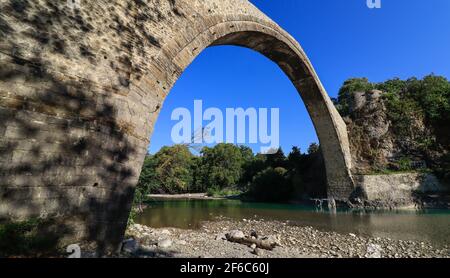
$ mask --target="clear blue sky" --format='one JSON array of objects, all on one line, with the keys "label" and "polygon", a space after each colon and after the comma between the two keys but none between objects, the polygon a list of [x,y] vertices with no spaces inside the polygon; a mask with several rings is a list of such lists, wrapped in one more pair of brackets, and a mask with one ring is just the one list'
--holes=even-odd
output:
[{"label": "clear blue sky", "polygon": [[[342,83],[350,77],[367,77],[371,81],[378,82],[395,77],[406,78],[413,76],[420,77],[432,73],[450,78],[450,0],[382,0],[382,9],[367,9],[366,0],[252,0],[253,3],[297,39],[305,50],[330,96],[335,97]],[[311,121],[295,89],[288,79],[278,67],[260,54],[247,49],[230,46],[207,48],[185,71],[172,90],[165,102],[151,139],[150,152],[154,153],[164,145],[173,145],[170,138],[172,126],[176,123],[169,118],[174,108],[181,107],[193,109],[193,99],[202,99],[204,107],[218,107],[224,111],[228,107],[255,107],[280,108],[280,142],[286,154],[295,144],[305,151],[309,143],[318,141]],[[256,151],[260,150],[258,145],[250,145]]]}]

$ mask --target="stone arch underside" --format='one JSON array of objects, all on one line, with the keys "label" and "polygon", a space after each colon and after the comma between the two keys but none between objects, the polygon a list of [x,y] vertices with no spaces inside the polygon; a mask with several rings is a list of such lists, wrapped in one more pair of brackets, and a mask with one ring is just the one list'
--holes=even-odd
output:
[{"label": "stone arch underside", "polygon": [[0,120],[0,218],[26,218],[32,216],[58,216],[59,227],[68,231],[67,239],[84,238],[98,243],[100,250],[118,245],[124,233],[134,191],[155,121],[165,98],[182,72],[204,48],[216,45],[239,45],[255,50],[277,63],[288,76],[298,90],[312,119],[321,144],[326,166],[329,198],[348,201],[354,190],[354,184],[350,173],[351,161],[346,127],[325,91],[308,59],[298,43],[287,33],[246,0],[206,0],[89,1],[76,10],[55,5],[49,0],[43,0],[20,7],[8,1],[2,2],[0,8]]}]

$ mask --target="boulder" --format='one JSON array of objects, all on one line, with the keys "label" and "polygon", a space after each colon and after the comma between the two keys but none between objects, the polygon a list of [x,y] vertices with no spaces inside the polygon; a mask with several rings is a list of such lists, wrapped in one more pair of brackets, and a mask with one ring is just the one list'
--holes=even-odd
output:
[{"label": "boulder", "polygon": [[136,240],[132,238],[125,240],[122,243],[122,251],[128,253],[135,253],[139,248],[139,246]]}]

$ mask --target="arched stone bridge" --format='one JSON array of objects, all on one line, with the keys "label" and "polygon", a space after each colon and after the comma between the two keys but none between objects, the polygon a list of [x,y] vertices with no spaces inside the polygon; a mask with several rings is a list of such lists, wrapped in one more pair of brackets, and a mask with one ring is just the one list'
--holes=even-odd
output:
[{"label": "arched stone bridge", "polygon": [[17,0],[2,0],[0,7],[0,217],[5,218],[21,218],[33,216],[58,216],[73,234],[71,238],[83,237],[99,242],[101,247],[114,246],[120,241],[124,233],[134,191],[153,128],[166,96],[184,70],[198,54],[207,47],[217,45],[237,45],[253,49],[277,63],[297,88],[310,114],[319,138],[325,160],[329,198],[347,200],[355,189],[350,172],[351,162],[346,127],[329,98],[306,55],[296,40],[250,3],[244,0],[110,0],[80,1],[80,6],[67,5],[68,1],[41,0],[37,1]]}]

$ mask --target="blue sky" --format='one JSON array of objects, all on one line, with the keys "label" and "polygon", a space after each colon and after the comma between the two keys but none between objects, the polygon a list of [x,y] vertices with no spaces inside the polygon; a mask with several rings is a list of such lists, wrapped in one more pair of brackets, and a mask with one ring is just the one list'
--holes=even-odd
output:
[{"label": "blue sky", "polygon": [[[432,73],[450,78],[450,0],[382,0],[382,9],[368,9],[364,0],[251,0],[254,4],[298,40],[309,57],[329,95],[335,97],[340,87],[345,80],[352,77],[367,77],[370,81],[379,82],[395,77],[406,78],[413,76],[420,77]],[[297,92],[288,79],[277,66],[260,54],[247,49],[231,46],[221,46],[206,49],[187,69],[177,82],[167,98],[156,124],[149,149],[151,153],[155,153],[164,145],[172,145],[171,130],[175,122],[170,119],[172,111],[179,106],[193,109],[193,100],[202,99],[204,108],[217,107],[224,111],[229,107],[280,108],[280,143],[286,154],[295,144],[305,151],[309,143],[318,141],[313,125]],[[259,151],[259,145],[249,145],[255,152]]]}]

